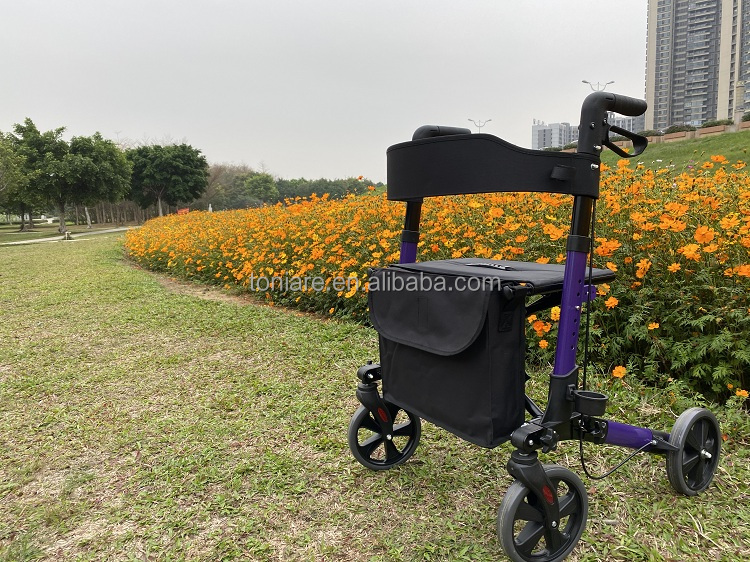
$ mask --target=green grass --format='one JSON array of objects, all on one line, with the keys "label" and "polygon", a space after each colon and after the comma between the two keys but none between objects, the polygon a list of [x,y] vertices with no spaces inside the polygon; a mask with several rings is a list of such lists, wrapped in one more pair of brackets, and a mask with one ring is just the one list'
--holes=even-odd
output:
[{"label": "green grass", "polygon": [[[678,172],[683,171],[687,166],[696,164],[699,166],[710,159],[710,155],[723,155],[732,163],[741,160],[746,162],[750,160],[748,153],[750,149],[750,130],[746,130],[735,133],[729,133],[701,138],[666,143],[650,144],[642,155],[634,158],[635,161],[642,161],[649,166],[654,163],[661,167],[672,164]],[[610,166],[615,164],[620,157],[606,149],[602,154],[602,160]]]},{"label": "green grass", "polygon": [[[0,247],[0,560],[315,560],[368,561],[459,560],[487,561],[502,559],[495,533],[496,510],[511,480],[504,468],[511,450],[508,444],[487,452],[426,423],[418,452],[402,467],[377,474],[355,463],[346,444],[347,424],[357,405],[354,395],[356,367],[377,355],[375,333],[363,327],[229,299],[205,288],[180,289],[124,262],[118,237],[103,235],[87,241]],[[571,560],[741,560],[750,547],[750,422],[735,405],[715,409],[728,436],[717,478],[707,493],[692,499],[671,492],[661,458],[641,456],[606,481],[588,481],[591,520]],[[632,379],[621,382],[594,376],[594,383],[611,394],[608,416],[622,421],[669,430],[678,412],[696,402],[690,397],[642,388]],[[626,450],[587,446],[592,471],[601,472],[622,458]],[[567,444],[543,459],[580,470],[575,445]],[[545,377],[537,374],[531,386],[534,395],[543,394]]]}]

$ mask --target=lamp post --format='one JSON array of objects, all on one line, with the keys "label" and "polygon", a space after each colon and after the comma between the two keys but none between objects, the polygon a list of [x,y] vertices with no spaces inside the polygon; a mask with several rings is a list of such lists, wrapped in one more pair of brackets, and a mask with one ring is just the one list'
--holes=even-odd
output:
[{"label": "lamp post", "polygon": [[490,122],[492,119],[485,120],[485,121],[480,120],[476,120],[476,121],[470,118],[468,120],[472,122],[478,129],[478,133],[481,133],[481,128],[486,125],[486,123]]},{"label": "lamp post", "polygon": [[609,84],[613,84],[615,82],[613,81],[609,81],[603,84],[597,82],[595,88],[593,83],[587,80],[582,80],[582,83],[585,83],[589,85],[593,92],[594,91],[604,91]]}]

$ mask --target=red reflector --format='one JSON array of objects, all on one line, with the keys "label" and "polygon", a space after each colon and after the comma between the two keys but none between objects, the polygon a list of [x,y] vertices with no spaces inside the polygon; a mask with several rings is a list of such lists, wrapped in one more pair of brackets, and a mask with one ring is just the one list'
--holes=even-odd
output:
[{"label": "red reflector", "polygon": [[547,485],[544,485],[542,490],[545,499],[550,505],[554,503],[554,499],[552,491]]},{"label": "red reflector", "polygon": [[384,409],[382,408],[378,408],[378,414],[382,420],[382,421],[387,423],[388,421],[388,415]]}]

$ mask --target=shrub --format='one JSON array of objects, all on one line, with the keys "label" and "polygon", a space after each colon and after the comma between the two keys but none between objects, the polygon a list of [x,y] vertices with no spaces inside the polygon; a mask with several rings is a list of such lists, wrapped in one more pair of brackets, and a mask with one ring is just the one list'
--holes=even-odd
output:
[{"label": "shrub", "polygon": [[750,112],[743,114],[742,118],[741,119],[742,122],[750,121]]},{"label": "shrub", "polygon": [[662,131],[654,130],[645,130],[637,133],[638,135],[646,137],[661,136],[664,134]]},{"label": "shrub", "polygon": [[700,128],[705,128],[722,125],[731,125],[735,122],[731,119],[722,119],[720,120],[710,120],[703,123]]},{"label": "shrub", "polygon": [[[591,306],[592,334],[591,357],[604,369],[635,374],[652,383],[665,384],[676,378],[712,398],[725,398],[749,385],[750,341],[750,180],[743,162],[732,164],[719,155],[682,174],[669,168],[653,170],[621,160],[614,169],[602,164],[602,191],[596,221],[595,265],[619,271],[616,281],[599,287],[599,296]],[[251,210],[210,213],[198,212],[155,219],[126,234],[126,252],[136,262],[157,271],[249,291],[258,277],[319,277],[324,288],[279,286],[263,293],[266,301],[367,322],[367,295],[352,282],[366,278],[368,268],[394,262],[398,257],[403,205],[387,201],[382,193],[331,201],[324,195]],[[512,259],[556,263],[565,261],[565,243],[571,207],[569,197],[525,193],[461,196],[425,200],[419,260],[455,258],[472,255],[490,259]],[[553,308],[528,319],[529,356],[535,361],[550,362],[554,351],[556,312]],[[336,277],[353,280],[349,287],[333,287]]]},{"label": "shrub", "polygon": [[666,129],[665,128],[664,134],[669,134],[679,132],[691,131],[695,131],[696,127],[689,125],[673,125]]}]

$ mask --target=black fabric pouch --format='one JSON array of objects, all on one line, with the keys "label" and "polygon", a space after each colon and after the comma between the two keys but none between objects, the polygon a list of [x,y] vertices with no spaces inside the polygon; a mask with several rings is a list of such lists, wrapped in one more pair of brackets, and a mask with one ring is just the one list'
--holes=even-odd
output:
[{"label": "black fabric pouch", "polygon": [[525,337],[524,298],[502,290],[502,283],[489,269],[470,276],[458,275],[448,267],[443,271],[432,262],[396,265],[371,271],[368,294],[371,321],[379,334],[384,398],[389,401],[475,444],[490,448],[502,443],[524,422],[525,410],[524,381]]}]

